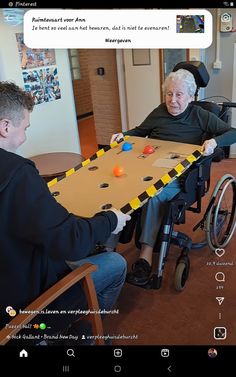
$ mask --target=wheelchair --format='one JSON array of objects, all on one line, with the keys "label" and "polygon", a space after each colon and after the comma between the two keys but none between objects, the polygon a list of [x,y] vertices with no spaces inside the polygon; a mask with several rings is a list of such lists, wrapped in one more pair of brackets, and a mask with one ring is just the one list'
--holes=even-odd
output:
[{"label": "wheelchair", "polygon": [[[202,241],[194,243],[188,235],[174,229],[174,224],[184,224],[186,219],[186,211],[191,211],[197,213],[201,213],[202,199],[209,190],[210,186],[210,173],[212,161],[217,162],[227,157],[228,150],[217,148],[211,156],[201,157],[179,178],[182,190],[172,200],[166,203],[166,209],[164,219],[154,247],[154,252],[159,250],[159,260],[157,270],[149,279],[148,283],[141,287],[148,289],[158,289],[161,287],[165,265],[171,242],[181,248],[181,253],[177,260],[175,270],[174,283],[176,291],[182,291],[184,288],[189,275],[190,267],[190,261],[189,254],[192,249],[200,249],[207,246],[214,252],[225,248],[232,238],[236,225],[236,180],[234,176],[230,174],[225,174],[217,183],[214,189],[208,205],[202,218],[193,228],[194,231],[199,228],[206,232]],[[187,69],[194,75],[198,88],[206,86],[209,80],[209,76],[202,62],[182,62],[177,64],[173,71],[183,68]],[[131,241],[135,229],[135,243],[138,248],[141,248],[138,240],[141,232],[140,218],[141,208],[132,214],[132,219],[123,230],[119,242],[126,243]],[[218,117],[224,117],[225,122],[230,120],[229,116],[224,108],[232,106],[233,108],[236,104],[230,102],[222,105],[221,107],[214,103],[194,101],[194,103],[214,112]],[[197,92],[195,98],[197,100]]]}]

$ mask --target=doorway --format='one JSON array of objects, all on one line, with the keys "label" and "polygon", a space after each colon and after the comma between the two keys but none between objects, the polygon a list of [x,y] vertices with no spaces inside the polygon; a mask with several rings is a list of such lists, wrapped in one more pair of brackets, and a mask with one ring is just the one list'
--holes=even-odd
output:
[{"label": "doorway", "polygon": [[81,149],[81,154],[86,158],[88,158],[97,151],[98,147],[96,137],[96,133],[94,121],[92,98],[90,81],[89,74],[89,50],[83,49],[69,49],[69,54],[71,69],[73,85],[75,103],[79,136]]},{"label": "doorway", "polygon": [[[78,131],[82,134],[81,145],[82,152],[85,146],[85,156],[93,154],[102,146],[109,144],[111,135],[121,130],[121,118],[119,92],[117,73],[116,54],[116,49],[84,49],[77,50],[80,67],[80,78],[74,81],[74,89],[75,101],[78,118]],[[82,140],[85,134],[86,139]],[[84,131],[79,130],[84,127]]]}]

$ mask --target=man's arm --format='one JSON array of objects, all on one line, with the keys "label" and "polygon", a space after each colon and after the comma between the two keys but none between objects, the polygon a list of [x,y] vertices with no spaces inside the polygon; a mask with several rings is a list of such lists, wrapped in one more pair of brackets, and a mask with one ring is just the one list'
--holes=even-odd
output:
[{"label": "man's arm", "polygon": [[[33,166],[25,164],[17,173],[9,184],[8,188],[11,192],[11,200],[9,204],[9,211],[13,212],[12,225],[12,230],[13,236],[18,237],[31,244],[41,249],[55,259],[60,259],[77,260],[86,257],[93,249],[97,242],[104,242],[116,228],[118,223],[116,214],[112,211],[100,212],[92,218],[78,218],[71,214],[53,198],[46,185]],[[78,199],[78,208],[79,206],[79,197]]]}]

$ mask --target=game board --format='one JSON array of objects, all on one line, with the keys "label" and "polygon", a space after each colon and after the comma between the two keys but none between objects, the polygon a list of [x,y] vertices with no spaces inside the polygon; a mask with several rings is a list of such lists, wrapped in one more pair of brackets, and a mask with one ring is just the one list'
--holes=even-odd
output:
[{"label": "game board", "polygon": [[71,169],[61,176],[56,178],[48,183],[49,189],[55,197],[57,201],[65,207],[70,212],[78,216],[89,217],[104,209],[108,209],[112,206],[123,211],[125,213],[130,213],[141,206],[151,197],[158,194],[162,189],[174,179],[179,176],[195,161],[201,156],[200,146],[191,144],[187,144],[137,137],[127,137],[121,142],[113,142],[106,150],[102,149],[97,152],[91,158],[84,161],[79,165]]}]

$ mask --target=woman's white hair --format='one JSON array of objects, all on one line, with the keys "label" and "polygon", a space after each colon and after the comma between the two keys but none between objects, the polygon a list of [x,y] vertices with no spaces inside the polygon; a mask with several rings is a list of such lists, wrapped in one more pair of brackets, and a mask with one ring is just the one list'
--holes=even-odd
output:
[{"label": "woman's white hair", "polygon": [[170,73],[166,78],[162,86],[162,88],[165,95],[169,83],[172,82],[181,81],[186,88],[188,93],[191,97],[194,97],[197,87],[194,76],[193,75],[190,71],[184,69],[180,69],[178,70]]}]

